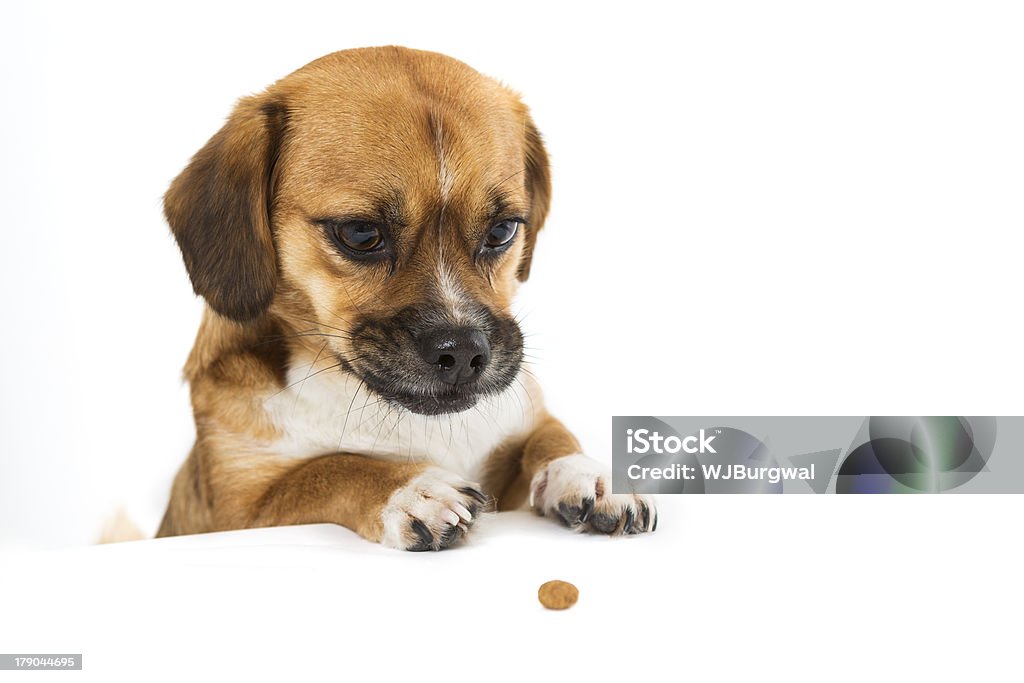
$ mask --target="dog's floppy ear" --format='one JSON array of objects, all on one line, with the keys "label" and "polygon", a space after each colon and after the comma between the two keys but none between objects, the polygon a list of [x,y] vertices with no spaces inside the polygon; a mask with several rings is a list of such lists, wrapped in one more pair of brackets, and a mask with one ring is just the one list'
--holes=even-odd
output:
[{"label": "dog's floppy ear", "polygon": [[270,225],[271,180],[284,129],[286,113],[284,106],[268,96],[254,96],[240,100],[227,122],[192,159],[189,164],[172,183],[164,198],[165,215],[179,246],[194,289],[218,313],[241,323],[256,318],[268,307],[274,294],[277,276],[276,257]]},{"label": "dog's floppy ear", "polygon": [[534,250],[538,233],[543,226],[550,205],[551,189],[551,182],[548,158],[540,134],[531,118],[527,115],[525,137],[525,161],[526,187],[530,197],[531,208],[527,220],[525,243],[517,274],[519,281],[526,281],[529,275]]}]

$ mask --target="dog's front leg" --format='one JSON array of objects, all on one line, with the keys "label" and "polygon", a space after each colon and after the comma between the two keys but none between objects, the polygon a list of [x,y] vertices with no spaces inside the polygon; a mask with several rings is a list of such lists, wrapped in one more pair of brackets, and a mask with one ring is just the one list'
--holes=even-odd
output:
[{"label": "dog's front leg", "polygon": [[478,486],[442,469],[424,464],[378,460],[359,455],[337,454],[314,458],[287,472],[273,483],[257,503],[250,526],[270,526],[327,522],[339,524],[353,530],[365,538],[395,548],[415,551],[444,549],[455,543],[467,533],[487,500]]},{"label": "dog's front leg", "polygon": [[549,417],[538,426],[525,442],[522,460],[522,472],[530,483],[529,494],[530,506],[539,514],[553,518],[576,530],[608,534],[632,534],[654,531],[657,525],[657,511],[652,497],[643,495],[611,493],[611,473],[597,461],[582,454],[578,441],[558,419]]}]

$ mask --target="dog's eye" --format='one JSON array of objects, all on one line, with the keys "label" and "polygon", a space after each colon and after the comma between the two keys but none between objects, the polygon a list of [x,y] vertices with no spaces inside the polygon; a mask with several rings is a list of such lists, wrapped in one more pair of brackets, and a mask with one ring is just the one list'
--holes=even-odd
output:
[{"label": "dog's eye", "polygon": [[367,253],[375,251],[381,248],[384,242],[382,231],[380,227],[371,223],[355,221],[331,225],[331,230],[336,240],[343,246],[352,251],[360,253]]},{"label": "dog's eye", "polygon": [[485,245],[492,249],[504,246],[511,242],[515,236],[521,221],[514,219],[508,219],[500,222],[491,227],[485,238]]}]

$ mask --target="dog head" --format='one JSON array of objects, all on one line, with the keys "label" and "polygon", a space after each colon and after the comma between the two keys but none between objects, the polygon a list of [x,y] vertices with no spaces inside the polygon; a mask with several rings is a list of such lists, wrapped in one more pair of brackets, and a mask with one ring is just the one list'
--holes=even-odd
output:
[{"label": "dog head", "polygon": [[385,399],[422,415],[466,411],[482,396],[503,392],[516,379],[522,360],[522,335],[509,309],[517,284],[528,277],[534,244],[549,207],[550,181],[546,152],[527,110],[514,93],[458,61],[441,55],[398,48],[375,48],[337,52],[315,61],[270,87],[265,93],[241,100],[223,128],[202,148],[172,184],[165,198],[165,214],[179,245],[194,288],[217,314],[245,325],[271,315],[309,349],[336,356],[338,365]]}]

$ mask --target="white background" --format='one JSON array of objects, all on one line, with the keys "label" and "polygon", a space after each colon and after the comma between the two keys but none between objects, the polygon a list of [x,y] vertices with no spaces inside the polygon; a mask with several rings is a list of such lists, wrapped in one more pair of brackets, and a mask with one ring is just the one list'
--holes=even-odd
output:
[{"label": "white background", "polygon": [[[520,306],[549,403],[596,457],[608,458],[612,414],[1022,414],[1021,240],[1024,218],[1024,18],[1018,4],[978,2],[734,3],[663,4],[451,3],[176,3],[172,5],[7,3],[0,33],[3,346],[0,355],[0,549],[78,547],[93,541],[103,519],[121,504],[147,532],[155,530],[172,475],[192,443],[192,420],[180,372],[201,313],[159,208],[166,185],[223,121],[234,101],[327,52],[359,45],[400,44],[449,53],[521,91],[547,141],[554,172],[554,202]],[[563,649],[555,665],[583,675],[596,662],[643,663],[646,643],[659,644],[647,674],[726,671],[814,673],[829,665],[853,673],[918,667],[948,673],[1009,662],[1009,641],[990,640],[1003,608],[1021,609],[1020,497],[832,501],[810,496],[779,502],[764,497],[665,500],[658,536],[611,545],[550,536],[542,525],[533,547],[523,519],[495,523],[477,557],[468,548],[424,572],[359,550],[345,532],[309,531],[351,550],[336,581],[389,577],[417,595],[438,621],[402,628],[402,605],[392,605],[396,632],[369,638],[356,628],[340,650],[440,674],[458,662],[498,662],[530,655],[529,643],[542,636]],[[68,550],[42,556],[113,588],[126,578],[103,563],[149,571],[154,581],[133,580],[134,596],[111,595],[106,627],[159,648],[202,606],[138,601],[187,566],[184,595],[200,596],[249,564],[199,543],[211,584],[179,541],[142,560],[123,549]],[[478,584],[527,599],[555,557],[597,561],[588,595],[612,589],[618,600],[582,604],[569,629],[520,611],[507,621],[484,600],[473,602],[458,587]],[[633,605],[621,581],[688,580],[735,578],[748,593],[731,597],[729,619],[710,597],[695,614],[682,599],[652,595]],[[280,665],[308,631],[269,620],[256,641],[235,623],[237,603],[225,607],[226,648],[237,656],[259,641],[262,657]],[[277,606],[311,561],[318,580],[333,562],[284,553],[264,597]],[[425,667],[387,654],[413,636],[437,641],[436,661]],[[80,651],[73,637],[51,644],[27,626],[33,642],[0,643],[3,651]],[[807,636],[819,645],[813,666],[783,645]],[[110,667],[119,648],[98,630],[88,640]],[[756,648],[725,663],[727,637]],[[851,593],[836,589],[832,576],[868,582]],[[470,615],[446,609],[445,599],[480,609]],[[972,599],[965,577],[984,582],[984,593]],[[97,605],[89,603],[68,624],[84,624]],[[505,623],[527,642],[509,647]],[[267,544],[298,542],[270,530]],[[566,566],[587,577],[579,560]]]}]

